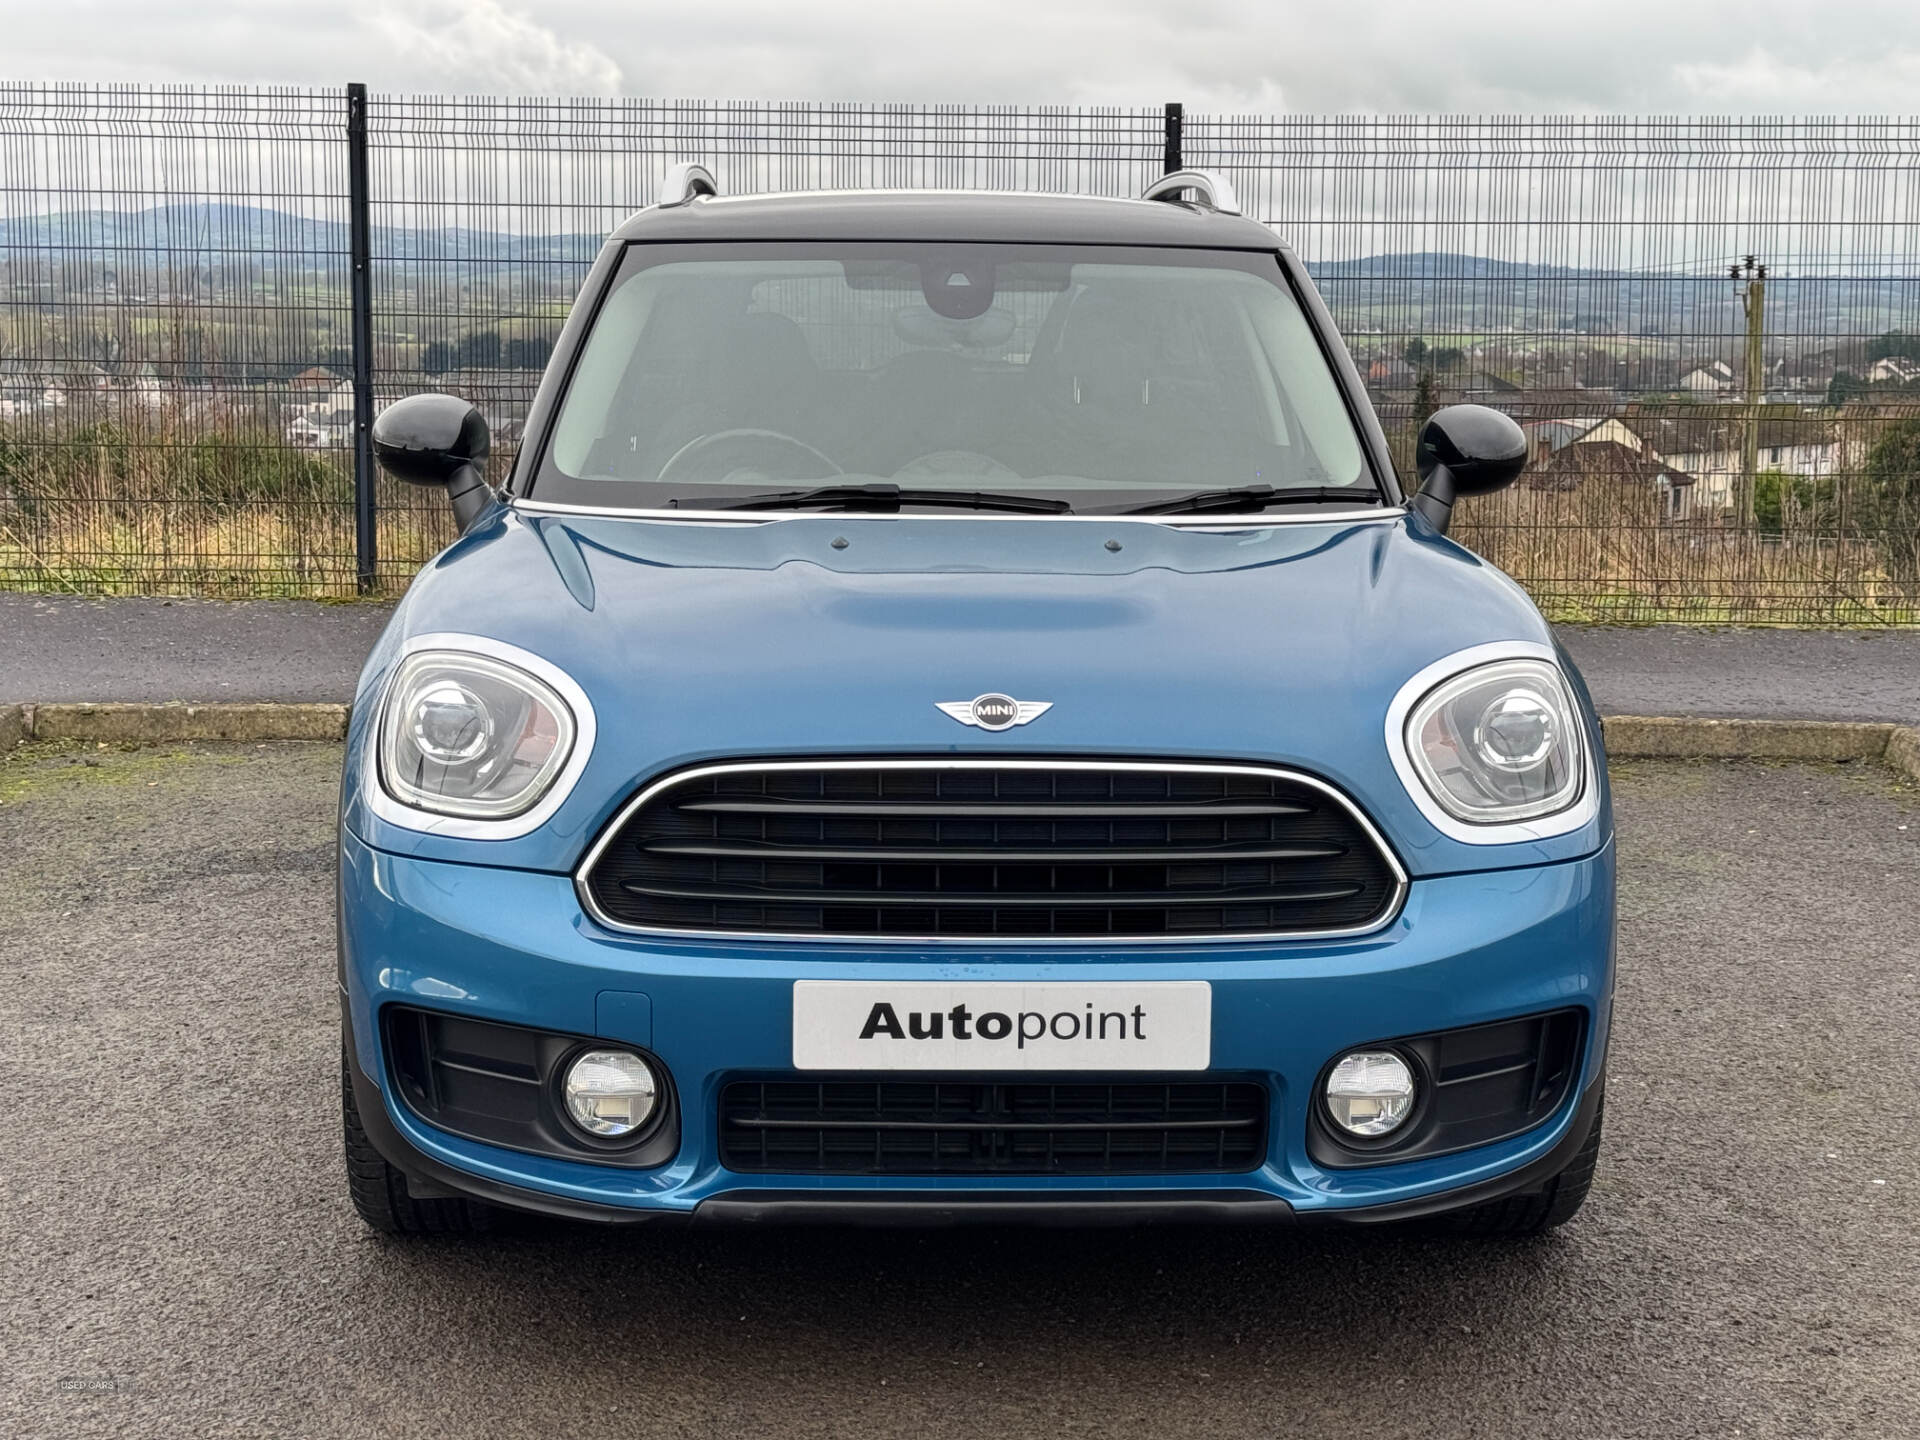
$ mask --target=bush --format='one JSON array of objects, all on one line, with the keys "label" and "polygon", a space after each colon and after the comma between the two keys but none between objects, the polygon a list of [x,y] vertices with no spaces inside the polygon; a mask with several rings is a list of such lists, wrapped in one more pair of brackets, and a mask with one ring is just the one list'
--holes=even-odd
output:
[{"label": "bush", "polygon": [[98,504],[166,502],[226,506],[264,502],[351,503],[352,483],[345,467],[319,455],[290,448],[262,424],[243,422],[222,430],[195,425],[182,433],[160,422],[95,420],[64,431],[33,424],[0,426],[0,498],[26,505],[38,501],[82,500]]},{"label": "bush", "polygon": [[1886,548],[1890,573],[1908,579],[1920,576],[1920,418],[1903,420],[1888,428],[1868,455],[1856,518],[1861,528],[1877,533]]},{"label": "bush", "polygon": [[1828,533],[1836,526],[1838,515],[1835,479],[1826,476],[1808,477],[1769,471],[1756,475],[1754,483],[1754,519],[1757,530],[1762,534],[1777,536],[1786,533]]}]

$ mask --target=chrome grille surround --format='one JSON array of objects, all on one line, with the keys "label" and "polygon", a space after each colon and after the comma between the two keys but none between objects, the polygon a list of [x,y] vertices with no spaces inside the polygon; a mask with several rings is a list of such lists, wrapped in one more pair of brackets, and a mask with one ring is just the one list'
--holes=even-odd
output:
[{"label": "chrome grille surround", "polygon": [[[1013,948],[1077,946],[1088,947],[1320,940],[1372,934],[1392,923],[1404,903],[1408,880],[1404,867],[1367,816],[1338,789],[1318,778],[1282,766],[1232,763],[975,756],[943,757],[737,761],[700,765],[668,774],[643,786],[606,825],[575,873],[576,889],[585,912],[600,926],[622,933],[745,941],[810,941],[819,943]],[[708,928],[695,925],[631,923],[608,913],[593,893],[596,871],[612,848],[621,842],[631,821],[675,790],[692,785],[758,775],[789,776],[807,772],[951,773],[966,772],[1047,772],[1212,778],[1229,784],[1235,779],[1281,783],[1313,792],[1362,838],[1385,872],[1386,893],[1381,904],[1362,922],[1327,927],[1243,931],[1229,930],[1150,934],[905,933],[761,927]],[[936,908],[947,897],[926,896],[926,908]],[[889,859],[884,849],[875,846],[874,861]],[[1192,861],[1207,861],[1205,850],[1195,850]],[[894,898],[891,903],[904,906],[912,901]],[[1118,851],[1113,860],[1132,858]]]}]

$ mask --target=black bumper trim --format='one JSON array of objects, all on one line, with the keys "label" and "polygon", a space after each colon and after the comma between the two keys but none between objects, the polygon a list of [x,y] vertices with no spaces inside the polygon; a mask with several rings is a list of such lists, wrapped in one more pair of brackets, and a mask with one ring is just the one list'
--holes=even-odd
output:
[{"label": "black bumper trim", "polygon": [[462,1196],[505,1207],[559,1218],[618,1224],[687,1221],[691,1212],[635,1209],[574,1200],[513,1186],[453,1168],[417,1150],[393,1125],[382,1090],[364,1069],[354,1043],[350,1017],[345,1013],[347,1001],[343,992],[343,1035],[359,1118],[368,1140],[384,1159],[407,1176],[409,1192],[416,1198]]},{"label": "black bumper trim", "polygon": [[1567,1131],[1551,1150],[1523,1167],[1479,1183],[1405,1201],[1369,1206],[1309,1212],[1300,1218],[1318,1223],[1366,1224],[1427,1219],[1540,1188],[1571,1164],[1590,1134],[1604,1095],[1606,1077],[1604,1067],[1582,1094]]},{"label": "black bumper trim", "polygon": [[948,1227],[975,1223],[1086,1228],[1172,1222],[1231,1223],[1285,1223],[1295,1218],[1290,1203],[1262,1192],[1233,1190],[1136,1191],[1114,1196],[1065,1191],[989,1193],[925,1191],[881,1191],[824,1195],[819,1192],[745,1189],[718,1193],[698,1203],[695,1221],[740,1224],[853,1224],[878,1227]]},{"label": "black bumper trim", "polygon": [[1173,1222],[1367,1224],[1429,1218],[1537,1188],[1570,1165],[1589,1135],[1604,1092],[1604,1068],[1582,1095],[1569,1128],[1552,1150],[1525,1166],[1479,1184],[1391,1204],[1300,1212],[1280,1198],[1248,1190],[973,1192],[908,1191],[838,1192],[746,1189],[717,1193],[690,1211],[645,1210],[568,1199],[501,1183],[448,1166],[418,1151],[392,1124],[381,1089],[361,1066],[343,993],[343,1033],[358,1110],[367,1137],[383,1158],[407,1175],[416,1196],[451,1194],[559,1218],[615,1224],[666,1223],[850,1223],[871,1226],[951,1226],[971,1223],[1085,1227]]}]

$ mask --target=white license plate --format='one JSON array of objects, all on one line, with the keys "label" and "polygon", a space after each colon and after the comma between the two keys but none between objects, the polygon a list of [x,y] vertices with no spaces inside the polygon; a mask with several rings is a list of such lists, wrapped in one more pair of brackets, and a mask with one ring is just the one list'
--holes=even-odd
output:
[{"label": "white license plate", "polygon": [[1210,1062],[1211,986],[1206,982],[1073,983],[796,981],[793,992],[793,1064],[799,1070],[903,1070],[957,1072],[1042,1071],[1185,1071],[1206,1069]]}]

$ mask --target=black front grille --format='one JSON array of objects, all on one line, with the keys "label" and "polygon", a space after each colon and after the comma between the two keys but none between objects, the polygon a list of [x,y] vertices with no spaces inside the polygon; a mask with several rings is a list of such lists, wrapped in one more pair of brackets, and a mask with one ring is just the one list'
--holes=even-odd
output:
[{"label": "black front grille", "polygon": [[681,930],[887,937],[1167,938],[1302,933],[1359,928],[1385,918],[1400,892],[1396,869],[1348,805],[1311,782],[1280,772],[1220,767],[986,761],[731,766],[697,771],[657,787],[617,823],[583,878],[598,914],[618,925]]},{"label": "black front grille", "polygon": [[1070,1175],[1242,1172],[1258,1168],[1266,1156],[1267,1092],[1253,1082],[989,1082],[828,1079],[733,1082],[721,1092],[719,1127],[721,1164],[735,1172],[772,1173],[927,1175],[967,1174]]}]

